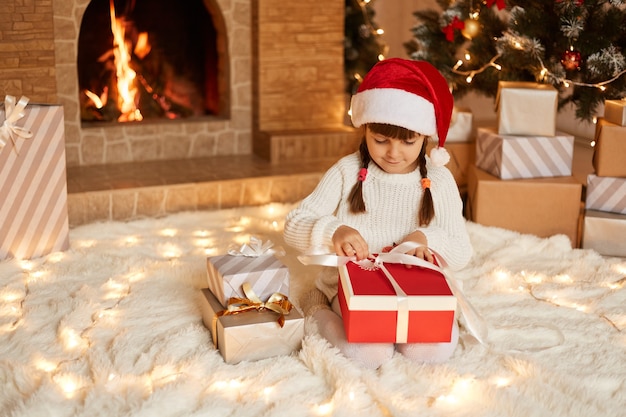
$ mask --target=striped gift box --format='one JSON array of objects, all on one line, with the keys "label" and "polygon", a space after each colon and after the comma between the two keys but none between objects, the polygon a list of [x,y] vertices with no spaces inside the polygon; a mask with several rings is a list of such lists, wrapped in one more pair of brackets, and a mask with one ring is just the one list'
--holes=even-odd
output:
[{"label": "striped gift box", "polygon": [[257,296],[265,302],[275,291],[289,296],[289,274],[288,269],[275,255],[264,255],[256,257],[225,255],[221,255],[207,258],[208,287],[224,307],[230,297],[238,297],[245,298],[242,288],[243,282],[248,282]]},{"label": "striped gift box", "polygon": [[615,213],[626,214],[626,178],[614,177],[605,177],[589,174],[587,178],[587,182],[586,201],[585,205],[586,209]]},{"label": "striped gift box", "polygon": [[478,128],[476,143],[476,165],[482,169],[501,179],[515,179],[549,177],[572,176],[572,165],[574,145],[574,137],[557,131],[556,136],[528,136],[506,135],[499,134],[494,128]]},{"label": "striped gift box", "polygon": [[5,145],[0,148],[0,210],[0,259],[12,258],[27,259],[35,258],[57,251],[66,250],[69,246],[69,231],[67,205],[67,193],[63,107],[56,105],[43,105],[29,104],[23,111],[23,116],[13,123],[16,128],[33,133],[30,138],[14,137],[7,131],[8,127],[4,122],[11,122],[11,107],[5,104],[4,108],[0,107],[0,123],[3,123]]}]

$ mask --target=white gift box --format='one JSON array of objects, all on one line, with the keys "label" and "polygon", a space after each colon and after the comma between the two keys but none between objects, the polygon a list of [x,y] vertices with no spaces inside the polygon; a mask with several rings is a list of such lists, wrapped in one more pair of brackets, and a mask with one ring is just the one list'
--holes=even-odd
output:
[{"label": "white gift box", "polygon": [[616,177],[605,177],[589,174],[587,178],[587,186],[585,202],[586,209],[615,213],[626,214],[626,178]]},{"label": "white gift box", "polygon": [[509,135],[523,135],[554,136],[556,131],[556,120],[558,101],[558,92],[552,85],[529,82],[514,82],[500,81],[496,101],[498,116],[498,133]]},{"label": "white gift box", "polygon": [[606,100],[605,103],[604,113],[604,117],[608,122],[616,124],[622,126],[626,126],[626,100]]},{"label": "white gift box", "polygon": [[218,315],[224,308],[218,300],[209,289],[202,289],[201,307],[203,322],[211,332],[213,341],[226,363],[233,364],[243,361],[259,360],[275,356],[288,355],[300,349],[304,331],[304,319],[300,312],[294,308],[286,315],[283,327],[277,322],[278,313],[271,311],[259,311],[253,310],[231,315]]},{"label": "white gift box", "polygon": [[289,270],[275,255],[264,255],[256,257],[238,256],[227,254],[207,258],[207,271],[209,288],[225,307],[230,297],[246,297],[241,287],[244,282],[250,283],[253,291],[264,301],[274,293],[278,292],[289,296]]},{"label": "white gift box", "polygon": [[476,144],[476,165],[482,169],[501,179],[513,179],[568,176],[572,175],[572,166],[574,146],[574,137],[557,131],[555,136],[531,136],[505,135],[497,133],[495,129],[479,128],[477,133]]},{"label": "white gift box", "polygon": [[[468,110],[454,108],[448,132],[446,139],[446,143],[457,142],[467,142],[471,140],[473,136],[473,114]],[[433,142],[438,143],[438,135],[433,135]]]},{"label": "white gift box", "polygon": [[600,255],[611,256],[626,257],[626,219],[626,215],[622,214],[609,213],[595,210],[586,210],[583,227],[582,249],[595,249]]}]

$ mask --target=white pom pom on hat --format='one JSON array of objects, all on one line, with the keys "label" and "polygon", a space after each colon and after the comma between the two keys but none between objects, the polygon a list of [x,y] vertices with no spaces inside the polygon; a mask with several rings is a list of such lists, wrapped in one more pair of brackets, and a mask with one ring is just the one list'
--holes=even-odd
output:
[{"label": "white pom pom on hat", "polygon": [[446,80],[436,68],[426,61],[417,61],[398,58],[391,58],[379,62],[369,71],[351,101],[351,116],[354,127],[369,123],[381,123],[399,126],[429,136],[438,135],[438,146],[431,151],[431,162],[436,165],[445,165],[449,160],[449,155],[444,147],[453,111],[454,101]]}]

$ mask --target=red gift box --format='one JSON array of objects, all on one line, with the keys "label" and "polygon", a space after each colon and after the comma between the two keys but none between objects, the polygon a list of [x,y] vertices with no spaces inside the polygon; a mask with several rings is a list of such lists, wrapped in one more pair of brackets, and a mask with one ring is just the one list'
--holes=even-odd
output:
[{"label": "red gift box", "polygon": [[339,289],[338,294],[347,340],[352,343],[427,343],[450,342],[457,301],[450,288],[444,275],[437,270],[415,266],[406,266],[401,264],[385,263],[384,267],[406,295],[397,293],[391,281],[380,267],[365,269],[353,261],[339,267]]}]

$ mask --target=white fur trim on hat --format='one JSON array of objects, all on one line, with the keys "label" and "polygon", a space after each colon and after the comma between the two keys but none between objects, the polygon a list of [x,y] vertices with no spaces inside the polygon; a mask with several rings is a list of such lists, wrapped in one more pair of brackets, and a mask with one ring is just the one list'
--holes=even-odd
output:
[{"label": "white fur trim on hat", "polygon": [[443,166],[447,164],[450,160],[450,155],[444,147],[440,147],[436,146],[430,151],[430,155],[431,163],[435,166]]},{"label": "white fur trim on hat", "polygon": [[359,92],[352,97],[351,104],[351,116],[354,127],[369,123],[379,123],[399,126],[430,137],[436,133],[437,129],[434,105],[423,97],[400,89],[388,88],[374,88]]}]

